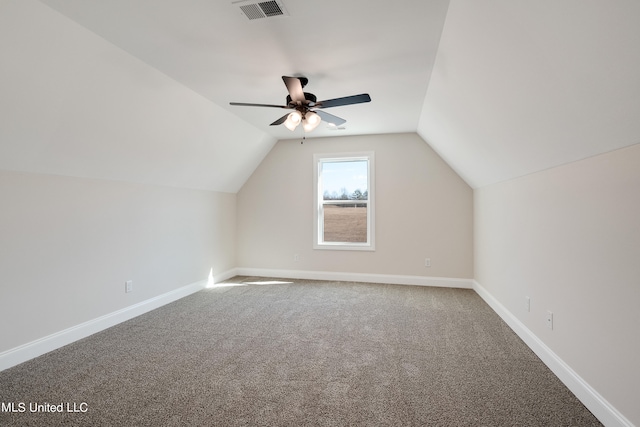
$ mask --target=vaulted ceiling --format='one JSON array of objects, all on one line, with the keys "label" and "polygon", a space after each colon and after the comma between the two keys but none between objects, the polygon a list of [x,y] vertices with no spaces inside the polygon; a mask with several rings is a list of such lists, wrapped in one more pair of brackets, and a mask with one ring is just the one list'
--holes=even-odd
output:
[{"label": "vaulted ceiling", "polygon": [[[268,125],[287,111],[279,109],[229,106],[230,101],[284,105],[287,92],[280,76],[305,76],[310,80],[304,90],[324,99],[369,92],[371,103],[331,108],[329,112],[348,120],[341,130],[322,125],[307,137],[417,132],[473,187],[480,187],[640,142],[640,2],[624,1],[399,0],[392,2],[365,0],[278,0],[286,15],[249,20],[239,7],[256,2],[222,0],[0,0],[0,50],[8,67],[0,73],[4,99],[0,103],[4,130],[0,129],[0,168],[148,182],[235,192],[277,140],[301,137],[303,131]],[[109,72],[131,81],[150,94],[148,105],[112,93],[118,82],[104,81]],[[183,101],[190,106],[177,111],[157,106],[169,86],[177,110]],[[85,85],[96,84],[90,92],[73,87],[69,72],[77,70]],[[190,124],[164,129],[162,117],[170,121],[183,114]],[[161,76],[150,78],[135,74],[138,67],[151,68]],[[145,117],[142,108],[155,109],[153,120]],[[62,81],[68,86],[57,93],[52,83]],[[62,64],[52,70],[37,68],[57,61]],[[40,123],[37,131],[22,123],[30,120]],[[151,148],[149,140],[162,141]]]}]

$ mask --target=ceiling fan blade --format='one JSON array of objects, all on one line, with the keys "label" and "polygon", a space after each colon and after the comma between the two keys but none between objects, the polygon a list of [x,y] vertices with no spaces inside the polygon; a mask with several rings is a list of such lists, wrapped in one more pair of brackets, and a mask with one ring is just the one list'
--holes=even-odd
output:
[{"label": "ceiling fan blade", "polygon": [[334,124],[334,125],[339,126],[347,122],[346,121],[346,120],[331,114],[325,112],[320,110],[316,111],[314,111],[323,121]]},{"label": "ceiling fan blade", "polygon": [[230,102],[230,105],[235,106],[246,106],[263,107],[267,107],[282,108],[287,109],[291,108],[289,106],[285,106],[269,104],[264,104],[248,103]]},{"label": "ceiling fan blade", "polygon": [[346,97],[338,98],[317,102],[314,107],[317,108],[326,108],[340,106],[362,103],[370,102],[371,100],[369,94],[360,94]]},{"label": "ceiling fan blade", "polygon": [[290,113],[287,114],[278,119],[269,125],[272,126],[279,125],[285,122],[288,117]]},{"label": "ceiling fan blade", "polygon": [[287,88],[290,95],[292,101],[296,103],[304,103],[305,97],[300,79],[296,77],[292,77],[282,76],[282,78]]}]

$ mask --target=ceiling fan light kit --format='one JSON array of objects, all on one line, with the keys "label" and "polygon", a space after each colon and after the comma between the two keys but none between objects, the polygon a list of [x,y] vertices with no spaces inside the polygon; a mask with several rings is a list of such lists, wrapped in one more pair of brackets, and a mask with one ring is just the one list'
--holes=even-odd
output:
[{"label": "ceiling fan light kit", "polygon": [[307,84],[308,79],[304,77],[295,77],[281,76],[289,93],[286,99],[287,104],[283,106],[279,105],[230,102],[231,106],[248,106],[293,109],[294,111],[283,116],[270,124],[271,126],[284,124],[287,129],[294,131],[301,122],[305,132],[309,132],[315,129],[323,121],[336,127],[344,124],[346,120],[323,111],[321,109],[339,106],[370,102],[372,98],[367,94],[362,94],[316,102],[317,98],[314,94],[303,92],[303,87]]},{"label": "ceiling fan light kit", "polygon": [[299,111],[295,111],[289,114],[288,115],[286,120],[284,123],[285,127],[291,131],[294,131],[298,125],[299,125],[302,120],[302,116],[300,112]]},{"label": "ceiling fan light kit", "polygon": [[313,130],[320,124],[321,120],[319,116],[315,113],[310,111],[306,113],[306,114],[302,121],[305,132],[309,132]]}]

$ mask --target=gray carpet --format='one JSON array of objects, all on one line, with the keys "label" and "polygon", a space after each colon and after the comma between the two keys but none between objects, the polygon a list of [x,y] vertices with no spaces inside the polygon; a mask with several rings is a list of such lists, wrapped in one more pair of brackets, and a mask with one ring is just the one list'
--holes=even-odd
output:
[{"label": "gray carpet", "polygon": [[[172,425],[269,426],[381,426],[591,426],[602,425],[472,290],[280,279],[288,283],[254,284],[275,279],[237,277],[228,281],[240,285],[205,290],[0,373],[0,402],[25,405],[25,412],[0,413],[0,426],[49,426],[62,425],[155,426]],[[75,405],[86,412],[30,413],[30,404]]]}]

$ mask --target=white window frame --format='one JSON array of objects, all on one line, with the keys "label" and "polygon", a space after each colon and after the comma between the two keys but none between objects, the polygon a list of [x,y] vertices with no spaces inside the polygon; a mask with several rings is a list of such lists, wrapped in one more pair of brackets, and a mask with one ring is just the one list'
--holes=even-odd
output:
[{"label": "white window frame", "polygon": [[[314,222],[313,245],[314,249],[333,250],[375,251],[375,154],[372,152],[343,153],[335,154],[314,154],[313,159],[314,189],[313,199],[314,201]],[[323,230],[324,225],[323,208],[324,204],[334,204],[337,202],[332,201],[328,203],[323,200],[323,191],[320,163],[325,162],[356,161],[358,160],[366,160],[368,166],[367,170],[368,200],[366,201],[367,209],[367,242],[325,242],[322,240],[324,235]]]}]

